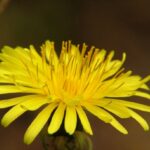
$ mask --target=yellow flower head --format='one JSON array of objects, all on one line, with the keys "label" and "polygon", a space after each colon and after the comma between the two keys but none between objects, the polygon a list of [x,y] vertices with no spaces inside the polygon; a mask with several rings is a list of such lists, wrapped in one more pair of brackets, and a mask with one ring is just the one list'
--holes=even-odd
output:
[{"label": "yellow flower head", "polygon": [[119,131],[127,135],[127,130],[114,118],[112,114],[124,119],[130,117],[135,119],[145,130],[149,129],[147,122],[138,114],[131,109],[137,109],[143,111],[150,112],[150,106],[145,105],[129,101],[123,100],[124,97],[139,96],[150,100],[149,87],[145,84],[150,80],[150,76],[143,79],[137,75],[132,75],[131,71],[125,71],[122,67],[126,56],[124,52],[123,55],[122,60],[113,60],[114,51],[112,51],[106,55],[106,51],[102,49],[102,50],[92,47],[89,51],[86,51],[87,47],[84,43],[81,47],[71,44],[71,42],[63,42],[61,52],[59,56],[56,53],[54,47],[54,42],[47,41],[41,48],[41,56],[37,53],[33,46],[26,48],[18,47],[14,49],[7,46],[3,48],[0,54],[0,94],[21,93],[26,95],[24,95],[0,101],[0,108],[12,107],[3,117],[1,121],[2,125],[6,127],[17,118],[27,111],[34,111],[38,109],[42,106],[42,110],[33,121],[27,130],[24,137],[24,141],[26,144],[30,144],[40,132],[46,123],[49,122],[48,127],[48,134],[53,134],[58,131],[62,123],[64,123],[65,132],[71,135],[75,132],[77,124],[77,119],[78,117],[83,127],[84,131],[92,135],[92,130],[85,111],[86,110],[106,123],[110,124]]}]

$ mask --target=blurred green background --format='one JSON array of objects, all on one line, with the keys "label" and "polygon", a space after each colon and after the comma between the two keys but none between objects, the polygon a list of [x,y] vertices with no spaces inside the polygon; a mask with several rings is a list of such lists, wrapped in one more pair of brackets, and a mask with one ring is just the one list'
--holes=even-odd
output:
[{"label": "blurred green background", "polygon": [[[150,0],[128,0],[124,1],[116,0],[45,0],[0,0],[0,45],[1,49],[5,45],[9,45],[14,47],[18,45],[28,47],[29,44],[33,44],[38,48],[45,40],[49,39],[55,41],[58,46],[56,46],[57,50],[60,46],[62,40],[72,40],[74,44],[86,42],[89,46],[94,45],[100,48],[104,48],[109,51],[115,49],[117,58],[120,58],[123,51],[127,52],[127,60],[125,64],[126,68],[132,69],[135,74],[139,74],[144,77],[150,73]],[[89,116],[94,131],[94,135],[92,138],[94,145],[94,150],[150,150],[150,132],[144,132],[142,128],[132,119],[122,120],[120,121],[129,129],[129,135],[125,136],[118,132],[109,125],[102,122],[95,117]],[[0,127],[0,150],[42,150],[38,137],[30,146],[23,145],[23,135],[27,127],[33,119],[34,117],[28,113],[17,120],[7,128]],[[147,120],[150,125],[150,114],[140,112]],[[146,103],[150,104],[147,100],[141,99],[140,102]],[[0,113],[0,118],[7,111],[3,110]],[[131,98],[136,101],[138,98]]]}]

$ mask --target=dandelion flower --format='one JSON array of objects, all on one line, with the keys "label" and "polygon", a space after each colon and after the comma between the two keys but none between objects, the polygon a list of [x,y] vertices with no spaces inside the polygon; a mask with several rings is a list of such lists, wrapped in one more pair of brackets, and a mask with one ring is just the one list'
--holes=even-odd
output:
[{"label": "dandelion flower", "polygon": [[133,110],[135,109],[147,112],[150,112],[150,106],[130,101],[124,100],[124,98],[134,96],[143,97],[150,100],[149,87],[145,84],[150,80],[150,76],[143,78],[137,75],[132,75],[132,71],[125,71],[122,67],[126,57],[124,52],[121,60],[113,59],[114,51],[106,54],[106,50],[102,50],[92,47],[87,52],[87,47],[84,43],[82,46],[70,44],[72,42],[63,42],[61,52],[59,56],[56,53],[54,46],[54,42],[47,41],[41,48],[41,54],[38,53],[32,45],[29,49],[20,47],[14,48],[6,46],[3,48],[0,54],[0,94],[5,94],[20,93],[25,95],[23,95],[6,99],[0,101],[0,109],[11,107],[9,111],[4,115],[1,121],[1,124],[6,127],[23,114],[28,111],[35,111],[42,107],[42,109],[28,128],[24,136],[24,141],[27,145],[31,143],[41,131],[46,124],[48,124],[48,134],[53,134],[57,132],[62,124],[64,123],[65,132],[71,135],[75,132],[77,124],[78,117],[85,132],[91,135],[93,134],[90,124],[85,111],[88,111],[95,116],[106,123],[110,124],[119,131],[124,134],[127,134],[127,129],[117,121],[114,116],[115,115],[121,118],[133,118],[146,130],[150,129],[147,122],[137,113]]}]

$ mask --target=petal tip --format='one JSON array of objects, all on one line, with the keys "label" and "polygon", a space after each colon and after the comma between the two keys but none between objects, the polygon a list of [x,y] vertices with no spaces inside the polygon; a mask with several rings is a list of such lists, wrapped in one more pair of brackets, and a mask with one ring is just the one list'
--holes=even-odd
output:
[{"label": "petal tip", "polygon": [[1,124],[3,127],[7,127],[9,125],[6,120],[5,121],[2,117],[1,122]]},{"label": "petal tip", "polygon": [[127,135],[128,133],[127,129],[126,131],[123,132],[124,135]]},{"label": "petal tip", "polygon": [[48,134],[52,135],[53,134],[57,132],[52,129],[53,128],[48,128]]},{"label": "petal tip", "polygon": [[26,145],[29,145],[33,142],[31,141],[27,138],[25,137],[27,136],[24,136],[24,140],[23,140]]},{"label": "petal tip", "polygon": [[66,131],[66,133],[70,134],[68,135],[73,135],[75,133],[71,131],[72,132]]},{"label": "petal tip", "polygon": [[86,133],[90,134],[88,135],[93,135],[93,131],[91,129],[90,131],[86,131]]},{"label": "petal tip", "polygon": [[149,131],[149,126],[148,126],[144,128],[144,131]]}]

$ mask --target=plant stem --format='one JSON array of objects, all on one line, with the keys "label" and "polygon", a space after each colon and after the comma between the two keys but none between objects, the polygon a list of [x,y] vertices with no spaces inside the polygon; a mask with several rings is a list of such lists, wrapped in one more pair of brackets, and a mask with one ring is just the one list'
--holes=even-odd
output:
[{"label": "plant stem", "polygon": [[42,145],[44,150],[92,150],[92,144],[91,140],[88,135],[83,132],[77,132],[79,131],[75,132],[75,134],[70,136],[71,135],[56,135],[54,136],[46,134],[43,131],[43,134],[41,134],[41,139]]}]

